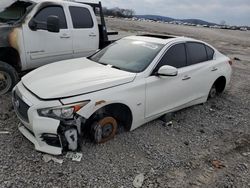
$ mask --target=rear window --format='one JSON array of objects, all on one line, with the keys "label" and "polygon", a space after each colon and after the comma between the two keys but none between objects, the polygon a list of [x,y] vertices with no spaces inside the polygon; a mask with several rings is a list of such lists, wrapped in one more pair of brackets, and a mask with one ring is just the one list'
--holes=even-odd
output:
[{"label": "rear window", "polygon": [[93,23],[92,17],[90,12],[87,8],[81,7],[74,7],[73,6],[69,7],[69,8],[72,19],[73,25],[73,27],[77,29],[84,28],[92,28],[94,24]]},{"label": "rear window", "polygon": [[215,53],[213,49],[208,46],[206,46],[206,48],[208,60],[212,60],[214,56],[214,52]]},{"label": "rear window", "polygon": [[197,64],[200,63],[207,61],[207,52],[204,44],[200,43],[193,42],[190,42],[186,43],[186,44],[188,60],[188,64],[191,65]]}]

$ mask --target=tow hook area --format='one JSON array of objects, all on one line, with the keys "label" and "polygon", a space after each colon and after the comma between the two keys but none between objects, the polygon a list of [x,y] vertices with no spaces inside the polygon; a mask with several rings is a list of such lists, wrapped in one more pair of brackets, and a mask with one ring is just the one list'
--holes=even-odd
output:
[{"label": "tow hook area", "polygon": [[67,121],[61,121],[60,126],[58,130],[59,138],[60,136],[61,145],[64,151],[77,151],[80,147],[82,134],[82,130],[81,127],[83,122],[84,124],[85,120],[83,118],[79,117],[73,120]]},{"label": "tow hook area", "polygon": [[78,134],[76,129],[72,128],[64,132],[64,135],[66,140],[68,144],[68,149],[73,151],[77,150],[78,146]]}]

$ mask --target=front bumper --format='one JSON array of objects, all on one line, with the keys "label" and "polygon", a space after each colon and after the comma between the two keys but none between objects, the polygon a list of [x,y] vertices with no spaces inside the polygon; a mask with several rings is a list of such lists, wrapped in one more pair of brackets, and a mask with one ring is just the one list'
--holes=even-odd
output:
[{"label": "front bumper", "polygon": [[47,144],[46,144],[39,142],[39,141],[25,126],[20,124],[18,127],[19,131],[31,142],[34,144],[36,150],[41,152],[48,153],[54,155],[61,155],[62,153],[62,147],[54,147]]},{"label": "front bumper", "polygon": [[[18,128],[21,133],[30,141],[34,144],[36,150],[41,152],[48,153],[54,155],[59,155],[63,153],[63,144],[60,137],[59,138],[58,132],[60,125],[60,121],[55,119],[38,116],[37,109],[39,109],[63,105],[58,100],[50,101],[42,101],[36,97],[31,93],[20,83],[13,89],[13,103],[15,111],[21,123]],[[48,139],[48,134],[54,137],[49,138]],[[56,141],[53,142],[52,138]]]}]

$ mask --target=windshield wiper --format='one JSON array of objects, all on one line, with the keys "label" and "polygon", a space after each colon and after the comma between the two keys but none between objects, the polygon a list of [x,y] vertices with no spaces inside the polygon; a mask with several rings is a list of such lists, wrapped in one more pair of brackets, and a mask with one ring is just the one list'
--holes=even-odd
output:
[{"label": "windshield wiper", "polygon": [[116,66],[105,63],[101,62],[96,62],[105,66],[110,66],[108,67],[114,68],[120,70],[121,70],[121,68]]}]

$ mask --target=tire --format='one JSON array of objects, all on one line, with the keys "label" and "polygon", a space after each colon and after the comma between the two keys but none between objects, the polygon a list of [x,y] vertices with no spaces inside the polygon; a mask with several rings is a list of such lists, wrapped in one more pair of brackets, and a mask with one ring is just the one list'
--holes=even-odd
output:
[{"label": "tire", "polygon": [[19,79],[17,72],[12,66],[4,62],[0,61],[0,95],[3,95],[7,93],[12,90],[12,89],[17,83]]},{"label": "tire", "polygon": [[117,131],[118,125],[116,119],[112,117],[108,116],[101,118],[97,121],[95,121],[92,125],[92,136],[94,140],[95,143],[100,144],[104,143],[114,138],[115,135]]},{"label": "tire", "polygon": [[208,98],[211,99],[211,98],[215,98],[218,94],[215,84],[211,87],[211,88],[209,92]]}]

